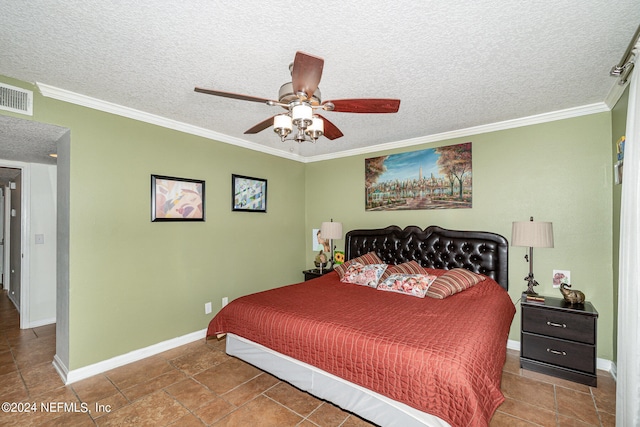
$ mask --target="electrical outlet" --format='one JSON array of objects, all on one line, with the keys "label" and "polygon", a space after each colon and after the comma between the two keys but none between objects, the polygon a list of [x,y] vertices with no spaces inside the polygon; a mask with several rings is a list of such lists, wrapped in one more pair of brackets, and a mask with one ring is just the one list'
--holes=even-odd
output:
[{"label": "electrical outlet", "polygon": [[553,277],[552,281],[553,285],[553,288],[560,288],[560,285],[563,283],[567,284],[571,284],[570,275],[570,271],[566,270],[553,270]]},{"label": "electrical outlet", "polygon": [[205,314],[210,314],[212,311],[212,304],[211,302],[207,302],[206,304],[205,302]]},{"label": "electrical outlet", "polygon": [[226,306],[228,303],[228,297],[223,297],[222,300],[222,307]]}]

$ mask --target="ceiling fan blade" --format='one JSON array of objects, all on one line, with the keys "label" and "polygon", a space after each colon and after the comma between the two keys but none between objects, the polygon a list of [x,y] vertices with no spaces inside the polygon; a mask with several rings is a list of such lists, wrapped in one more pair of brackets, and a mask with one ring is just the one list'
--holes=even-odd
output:
[{"label": "ceiling fan blade", "polygon": [[340,100],[325,101],[323,104],[332,103],[335,107],[330,111],[339,112],[362,113],[395,113],[399,110],[400,100],[396,99],[344,99]]},{"label": "ceiling fan blade", "polygon": [[324,136],[330,140],[333,140],[339,138],[343,136],[343,133],[331,122],[324,117],[320,115],[316,115],[319,117],[324,121]]},{"label": "ceiling fan blade", "polygon": [[269,99],[251,96],[239,94],[208,89],[198,87],[194,87],[196,92],[208,94],[218,96],[235,99],[249,101],[253,102],[266,103],[270,101]]},{"label": "ceiling fan blade", "polygon": [[318,87],[322,75],[324,60],[321,58],[306,54],[298,51],[296,54],[293,65],[292,73],[292,84],[295,93],[302,92],[306,93],[308,99],[312,96]]},{"label": "ceiling fan blade", "polygon": [[260,132],[266,129],[272,125],[273,125],[275,115],[257,124],[251,128],[245,131],[244,134],[255,134]]}]

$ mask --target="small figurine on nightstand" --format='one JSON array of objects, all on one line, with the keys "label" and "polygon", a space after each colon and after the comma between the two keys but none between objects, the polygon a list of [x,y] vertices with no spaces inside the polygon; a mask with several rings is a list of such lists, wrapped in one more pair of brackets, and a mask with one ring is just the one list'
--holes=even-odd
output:
[{"label": "small figurine on nightstand", "polygon": [[316,268],[319,268],[321,274],[327,265],[327,257],[323,252],[321,249],[318,254],[316,256],[314,260],[314,265],[315,263]]},{"label": "small figurine on nightstand", "polygon": [[564,300],[572,304],[583,304],[585,300],[585,296],[584,293],[578,290],[574,290],[568,289],[572,286],[569,284],[561,283],[560,287],[560,291],[563,295]]}]

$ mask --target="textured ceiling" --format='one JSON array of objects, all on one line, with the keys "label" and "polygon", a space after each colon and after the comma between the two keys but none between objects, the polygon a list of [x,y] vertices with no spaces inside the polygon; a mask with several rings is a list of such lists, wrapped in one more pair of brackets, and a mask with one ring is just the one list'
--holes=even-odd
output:
[{"label": "textured ceiling", "polygon": [[[16,162],[51,164],[56,164],[56,160],[48,154],[57,154],[57,148],[56,143],[69,129],[57,126],[6,116],[0,115],[0,159]],[[0,167],[0,185],[4,185],[20,174],[21,170],[17,168],[5,167]]]},{"label": "textured ceiling", "polygon": [[0,159],[7,160],[33,163],[56,164],[56,159],[51,157],[50,154],[56,154],[57,150],[56,143],[68,130],[62,127],[41,123],[0,115]]},{"label": "textured ceiling", "polygon": [[[210,131],[226,140],[275,149],[306,158],[374,146],[604,102],[616,82],[607,72],[620,59],[640,21],[640,8],[637,0],[569,0],[516,2],[503,0],[454,1],[450,0],[345,2],[341,0],[302,2],[279,0],[259,2],[195,0],[185,1],[160,1],[32,0],[24,2],[5,1],[0,4],[0,75],[45,85]],[[324,58],[325,65],[320,87],[324,100],[369,97],[402,99],[398,114],[358,114],[327,112],[325,116],[343,131],[344,137],[332,141],[322,138],[316,143],[281,142],[269,129],[255,135],[243,135],[244,130],[282,110],[276,107],[194,93],[195,86],[275,99],[280,86],[290,80],[288,67],[298,50]]]}]

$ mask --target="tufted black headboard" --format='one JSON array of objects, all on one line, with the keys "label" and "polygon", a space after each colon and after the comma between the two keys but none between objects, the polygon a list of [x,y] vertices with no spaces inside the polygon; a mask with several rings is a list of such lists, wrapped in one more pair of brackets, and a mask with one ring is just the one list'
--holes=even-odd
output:
[{"label": "tufted black headboard", "polygon": [[416,226],[410,226],[403,229],[397,226],[390,226],[383,229],[353,230],[346,233],[345,254],[347,260],[375,251],[386,264],[398,264],[413,260],[427,268],[445,269],[462,268],[491,277],[508,291],[508,242],[503,236],[490,232],[449,230],[436,226],[431,226],[423,230]]}]

